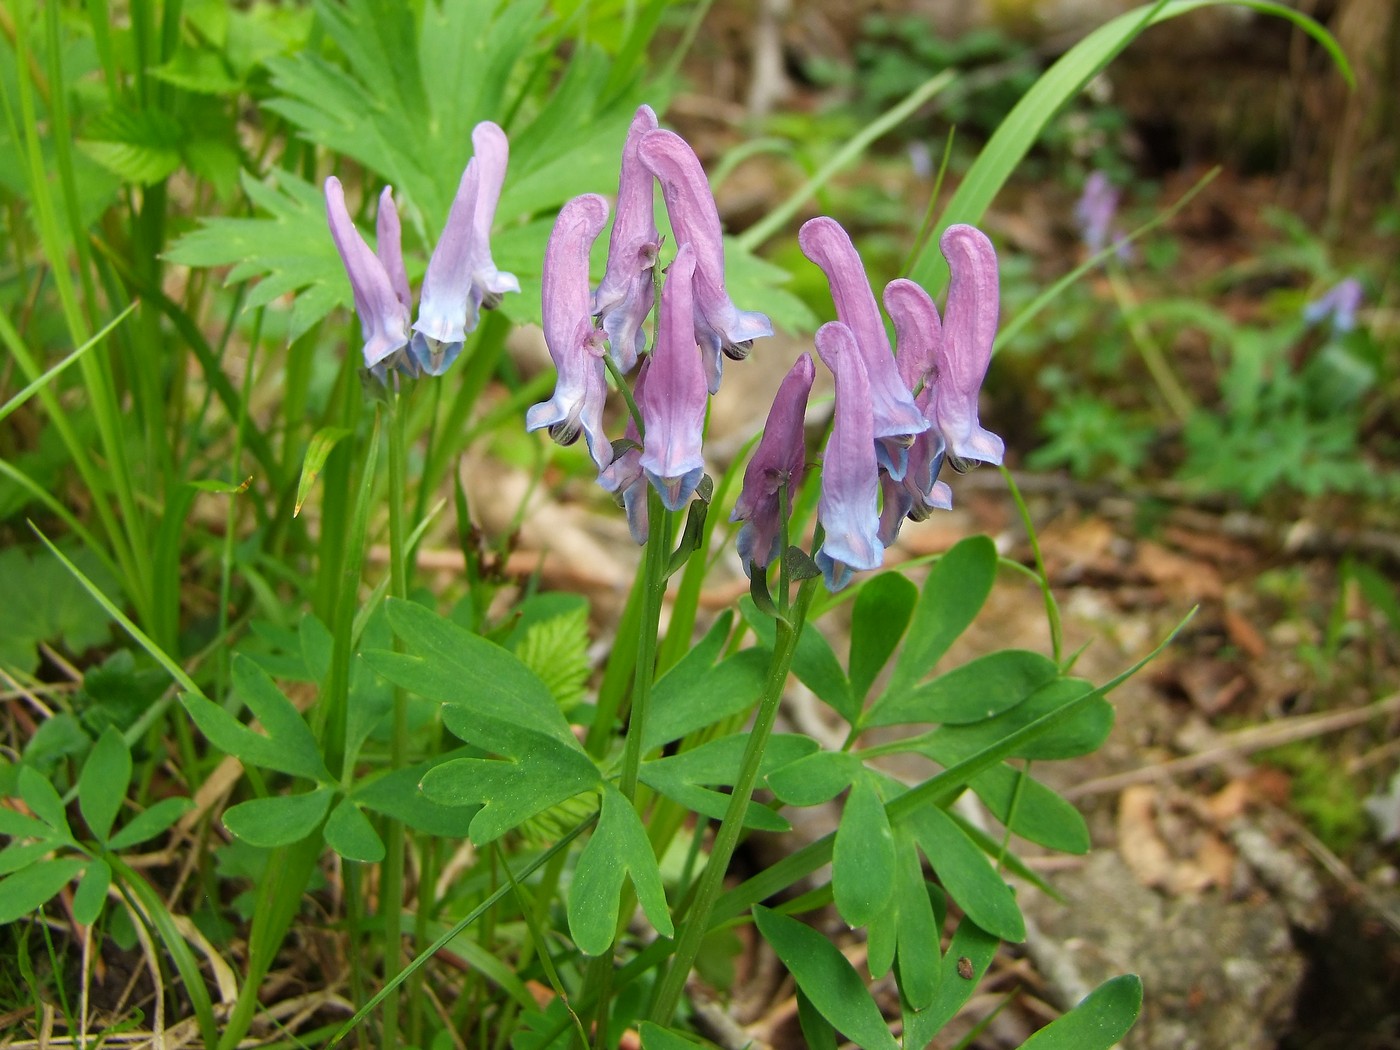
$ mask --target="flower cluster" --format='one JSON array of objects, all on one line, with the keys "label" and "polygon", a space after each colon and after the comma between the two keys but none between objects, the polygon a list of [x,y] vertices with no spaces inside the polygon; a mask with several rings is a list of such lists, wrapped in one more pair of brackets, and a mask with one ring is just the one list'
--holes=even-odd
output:
[{"label": "flower cluster", "polygon": [[[645,484],[653,485],[666,508],[679,511],[691,500],[703,476],[702,436],[709,395],[719,390],[723,358],[743,359],[755,338],[772,335],[772,324],[764,314],[737,309],[725,291],[722,225],[699,158],[680,136],[660,128],[653,110],[643,105],[634,116],[623,150],[617,199],[605,275],[596,289],[589,291],[589,250],[607,222],[608,206],[603,197],[587,193],[563,205],[546,248],[543,276],[544,337],[559,377],[552,398],[527,410],[526,430],[545,429],[563,445],[584,436],[603,486],[623,498],[633,536],[641,542],[647,537]],[[642,419],[629,421],[624,451],[615,457],[603,430],[603,410],[607,392],[605,355],[622,376],[639,369],[633,396]],[[659,184],[678,248],[662,288],[655,345],[646,351],[646,321],[655,304],[655,270],[661,247],[654,216],[654,187]]]},{"label": "flower cluster", "polygon": [[383,382],[391,370],[413,377],[423,374],[441,375],[459,355],[467,334],[476,327],[480,310],[496,307],[504,293],[520,291],[516,276],[496,269],[490,252],[489,237],[508,162],[508,143],[502,128],[488,121],[477,124],[472,133],[474,154],[461,179],[442,234],[426,269],[417,319],[410,325],[412,298],[402,256],[400,222],[390,186],[381,193],[377,223],[377,253],[368,247],[351,220],[340,181],[332,175],[325,183],[328,220],[333,239],[347,271],[365,337],[364,352],[365,367]]}]

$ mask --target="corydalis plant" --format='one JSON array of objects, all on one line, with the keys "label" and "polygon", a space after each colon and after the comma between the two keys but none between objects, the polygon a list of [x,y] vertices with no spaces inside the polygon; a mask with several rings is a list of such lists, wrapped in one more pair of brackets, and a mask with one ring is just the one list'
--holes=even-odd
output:
[{"label": "corydalis plant", "polygon": [[347,209],[341,182],[333,175],[325,183],[328,221],[332,236],[348,274],[365,337],[365,368],[385,382],[391,369],[414,378],[420,374],[441,375],[459,355],[467,335],[476,327],[481,309],[496,307],[504,293],[520,289],[515,276],[495,268],[488,241],[508,162],[508,142],[502,129],[489,121],[478,124],[471,135],[475,154],[464,172],[441,237],[426,270],[418,319],[410,326],[412,300],[401,249],[401,228],[390,186],[382,191],[377,222],[378,251],[371,251],[355,227]]}]

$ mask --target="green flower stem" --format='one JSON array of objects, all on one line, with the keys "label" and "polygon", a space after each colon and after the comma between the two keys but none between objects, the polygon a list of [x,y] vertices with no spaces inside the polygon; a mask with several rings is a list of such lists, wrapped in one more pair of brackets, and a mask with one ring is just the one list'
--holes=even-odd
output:
[{"label": "green flower stem", "polygon": [[[405,406],[398,390],[389,394],[388,490],[390,593],[396,599],[407,599],[405,506],[407,499],[406,474]],[[386,979],[399,971],[401,959],[405,846],[404,828],[400,821],[391,819],[385,822],[386,856],[383,869],[380,895]],[[406,695],[401,688],[394,687],[390,763],[395,771],[406,765],[408,732]],[[383,1002],[381,1046],[399,1045],[400,987],[396,984]]]},{"label": "green flower stem", "polygon": [[709,918],[723,886],[723,879],[742,832],[743,821],[757,778],[759,768],[788,679],[797,644],[816,586],[814,578],[803,581],[793,606],[791,619],[779,619],[773,653],[765,686],[728,807],[715,839],[709,860],[700,878],[695,899],[683,922],[677,924],[682,932],[670,965],[659,985],[650,1010],[650,1021],[663,1026],[669,1023],[684,990],[685,983],[709,926]]},{"label": "green flower stem", "polygon": [[643,563],[643,604],[633,690],[619,788],[629,802],[635,798],[647,715],[654,677],[661,607],[667,584],[666,572],[671,531],[671,512],[665,509],[655,488],[647,485],[649,533]]}]

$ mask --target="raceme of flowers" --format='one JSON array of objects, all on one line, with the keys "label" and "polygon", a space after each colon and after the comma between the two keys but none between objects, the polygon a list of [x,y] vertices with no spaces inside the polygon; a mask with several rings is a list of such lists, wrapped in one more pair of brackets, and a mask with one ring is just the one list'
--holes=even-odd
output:
[{"label": "raceme of flowers", "polygon": [[[595,289],[589,281],[589,251],[608,221],[609,203],[600,194],[582,194],[563,205],[546,246],[542,275],[544,337],[558,376],[552,398],[529,408],[525,425],[567,445],[583,436],[603,486],[622,502],[635,541],[648,539],[647,485],[672,512],[688,505],[705,475],[702,443],[708,400],[720,387],[725,360],[741,361],[773,328],[766,314],[737,308],[726,291],[721,223],[703,168],[691,147],[643,105],[634,115],[623,150],[605,273]],[[989,239],[970,225],[949,226],[939,242],[952,274],[943,318],[926,290],[904,278],[886,284],[882,298],[896,335],[892,348],[871,286],[852,240],[834,219],[818,216],[801,227],[798,245],[827,277],[838,318],[817,331],[813,348],[835,378],[835,417],[822,461],[817,515],[824,537],[815,559],[830,589],[843,588],[855,572],[877,568],[906,518],[917,521],[951,505],[951,491],[938,477],[945,460],[960,471],[971,461],[1001,464],[1004,443],[979,424],[978,397],[998,325],[998,262]],[[495,124],[483,123],[473,133],[474,152],[424,281],[418,320],[409,325],[410,299],[399,246],[398,219],[389,189],[380,198],[377,253],[371,251],[352,225],[338,180],[325,184],[331,230],[350,277],[365,336],[365,366],[382,380],[391,369],[411,376],[442,373],[457,356],[479,313],[519,284],[491,262],[488,237],[506,166],[506,137]],[[812,355],[801,354],[777,391],[731,518],[741,524],[736,543],[746,572],[762,571],[783,553],[787,517],[807,469],[803,419],[816,373]],[[604,432],[608,358],[618,376],[632,375],[637,418],[629,416],[623,440],[614,447]],[[657,273],[662,247],[652,202],[658,184],[677,245],[660,282]],[[655,345],[647,347],[648,318],[657,312]]]}]

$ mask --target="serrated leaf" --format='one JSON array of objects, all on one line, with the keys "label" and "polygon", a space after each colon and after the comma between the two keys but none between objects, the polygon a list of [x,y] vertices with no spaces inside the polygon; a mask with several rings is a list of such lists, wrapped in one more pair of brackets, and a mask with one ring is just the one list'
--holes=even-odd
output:
[{"label": "serrated leaf", "polygon": [[0,925],[12,922],[33,912],[60,891],[84,867],[84,861],[72,858],[61,858],[34,864],[0,880]]},{"label": "serrated leaf", "polygon": [[338,442],[353,432],[348,428],[335,426],[321,428],[314,433],[308,443],[299,480],[293,513],[294,517],[298,516],[316,480],[319,476],[327,459]]},{"label": "serrated leaf", "polygon": [[617,930],[621,891],[624,879],[630,877],[643,910],[657,932],[666,937],[674,934],[657,861],[645,829],[629,801],[613,785],[604,782],[602,793],[602,811],[597,825],[580,855],[569,893],[568,914],[570,933],[579,949],[587,955],[599,956],[611,947]]},{"label": "serrated leaf", "polygon": [[581,605],[566,613],[532,625],[526,631],[515,651],[521,662],[543,682],[553,696],[560,710],[566,713],[573,709],[585,696],[585,685],[591,670],[589,655],[588,612],[586,605]]},{"label": "serrated leaf", "polygon": [[866,727],[885,726],[908,723],[935,723],[957,725],[984,722],[1022,703],[1041,688],[1057,678],[1058,670],[1054,662],[1040,654],[1025,650],[1007,649],[979,657],[924,684],[901,692],[887,691],[865,714],[861,724]]},{"label": "serrated leaf", "polygon": [[1101,985],[1069,1012],[1034,1034],[1022,1046],[1022,1050],[1108,1050],[1119,1042],[1133,1026],[1141,1010],[1143,995],[1141,979],[1130,974],[1114,978]]},{"label": "serrated leaf", "polygon": [[161,834],[193,807],[194,803],[189,798],[173,797],[158,801],[134,817],[119,829],[108,842],[108,848],[114,851],[121,851],[141,844]]},{"label": "serrated leaf", "polygon": [[869,925],[888,907],[894,892],[896,858],[893,833],[883,804],[873,778],[867,774],[857,777],[845,802],[833,845],[832,881],[834,900],[841,916],[852,929]]},{"label": "serrated leaf", "polygon": [[760,906],[754,906],[753,913],[756,925],[815,1007],[834,1028],[867,1050],[898,1050],[898,1046],[870,993],[850,963],[821,933],[795,920]]},{"label": "serrated leaf", "polygon": [[188,131],[175,116],[158,110],[119,108],[103,112],[88,124],[85,137],[77,143],[84,152],[124,181],[147,185],[162,181],[181,165],[181,149],[188,137]]},{"label": "serrated leaf", "polygon": [[979,927],[1007,941],[1019,942],[1025,939],[1024,921],[1011,889],[982,852],[944,811],[936,806],[925,806],[909,815],[906,820],[920,847],[948,894]]},{"label": "serrated leaf", "polygon": [[117,814],[125,798],[132,771],[131,757],[122,734],[110,725],[100,737],[87,758],[78,782],[78,794],[79,808],[92,833],[99,843],[106,843]]},{"label": "serrated leaf", "polygon": [[254,799],[233,806],[224,813],[223,823],[232,834],[251,845],[266,848],[290,845],[304,839],[313,832],[324,818],[335,794],[333,789],[326,787],[307,793]]},{"label": "serrated leaf", "polygon": [[96,921],[103,909],[111,882],[111,870],[109,865],[101,859],[94,859],[89,861],[74,893],[72,903],[74,920],[83,925],[90,925]]},{"label": "serrated leaf", "polygon": [[342,798],[332,810],[324,829],[325,842],[341,856],[350,860],[377,864],[385,855],[384,843],[359,807],[348,798]]}]

